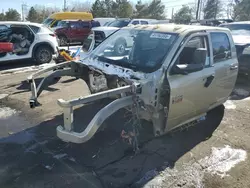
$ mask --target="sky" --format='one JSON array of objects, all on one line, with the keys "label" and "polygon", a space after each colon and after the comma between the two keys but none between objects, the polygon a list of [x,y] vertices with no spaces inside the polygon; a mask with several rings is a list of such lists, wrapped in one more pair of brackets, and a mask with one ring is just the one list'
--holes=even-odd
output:
[{"label": "sky", "polygon": [[[0,0],[0,8],[1,12],[3,11],[7,11],[9,7],[15,9],[21,13],[21,8],[23,3],[25,3],[27,5],[27,9],[34,5],[43,5],[51,7],[57,7],[62,8],[64,0]],[[170,18],[172,13],[172,9],[174,9],[174,12],[178,11],[178,9],[179,9],[184,5],[190,4],[190,6],[194,6],[197,0],[162,0],[162,2],[165,6],[166,8],[165,12],[167,17]],[[88,1],[89,2],[94,2],[94,0],[66,0],[68,5],[73,1],[84,2]],[[130,0],[131,3],[136,4],[137,0]],[[147,2],[151,0],[149,0],[142,0],[142,2]]]}]

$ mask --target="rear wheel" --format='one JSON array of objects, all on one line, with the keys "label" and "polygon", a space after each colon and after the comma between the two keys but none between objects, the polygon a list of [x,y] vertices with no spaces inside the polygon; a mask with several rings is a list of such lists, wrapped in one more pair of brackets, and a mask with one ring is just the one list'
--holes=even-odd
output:
[{"label": "rear wheel", "polygon": [[58,37],[59,39],[59,45],[62,46],[66,46],[68,42],[67,38],[65,37],[67,36],[60,36]]},{"label": "rear wheel", "polygon": [[52,58],[52,52],[51,48],[50,48],[47,46],[40,46],[36,51],[34,57],[35,55],[35,57],[37,64],[42,64],[51,62]]}]

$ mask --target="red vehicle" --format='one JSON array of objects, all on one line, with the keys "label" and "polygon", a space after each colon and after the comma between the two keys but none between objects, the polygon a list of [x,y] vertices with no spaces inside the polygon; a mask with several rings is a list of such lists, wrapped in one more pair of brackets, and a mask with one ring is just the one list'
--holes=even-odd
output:
[{"label": "red vehicle", "polygon": [[97,21],[92,20],[92,21],[73,20],[63,20],[59,22],[56,27],[52,28],[59,39],[59,42],[60,46],[64,46],[68,44],[69,43],[77,42],[81,42],[82,43],[87,37],[91,31],[91,28],[100,26],[100,23]]}]

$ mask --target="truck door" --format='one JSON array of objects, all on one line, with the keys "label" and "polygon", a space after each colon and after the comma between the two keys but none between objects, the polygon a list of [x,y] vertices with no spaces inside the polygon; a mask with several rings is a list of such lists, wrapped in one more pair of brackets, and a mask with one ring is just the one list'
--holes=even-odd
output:
[{"label": "truck door", "polygon": [[209,38],[208,34],[193,34],[186,39],[175,56],[168,70],[168,79],[170,87],[170,99],[169,104],[168,117],[166,126],[166,130],[168,131],[191,120],[196,117],[205,113],[209,106],[213,104],[215,100],[214,87],[214,78],[215,72],[214,68],[211,64],[211,48],[209,42]]},{"label": "truck door", "polygon": [[[215,74],[216,80],[215,84],[216,90],[216,99],[218,103],[224,102],[231,93],[236,81],[238,72],[238,61],[236,56],[235,47],[231,45],[230,40],[227,34],[223,32],[211,32],[211,40],[213,51],[213,59],[215,70]],[[231,52],[234,51],[234,53]]]}]

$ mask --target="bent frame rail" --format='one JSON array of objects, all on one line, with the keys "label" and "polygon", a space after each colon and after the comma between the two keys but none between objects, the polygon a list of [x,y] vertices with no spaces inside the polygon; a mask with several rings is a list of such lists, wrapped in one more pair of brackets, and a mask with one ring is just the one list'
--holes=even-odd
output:
[{"label": "bent frame rail", "polygon": [[[132,84],[121,87],[100,92],[83,97],[77,98],[67,101],[62,99],[58,99],[58,105],[63,108],[64,126],[57,126],[57,136],[64,141],[68,142],[79,143],[83,143],[87,141],[92,138],[101,125],[107,118],[120,109],[133,105],[134,101],[134,95],[132,95],[136,93],[136,84]],[[54,78],[64,76],[72,76],[81,77],[81,75],[73,70],[74,62],[64,62],[44,69],[37,72],[28,77],[28,81],[31,85],[31,91],[32,95],[30,99],[30,107],[33,108],[39,104],[37,100],[45,85],[48,81]],[[119,95],[120,97],[107,105],[98,112],[90,122],[84,131],[79,133],[74,131],[73,114],[73,107],[76,106],[85,104],[102,99],[111,97]],[[36,88],[35,79],[45,73],[50,73],[48,72],[53,71],[42,79],[42,80]],[[124,95],[125,93],[129,93],[129,96]]]}]

